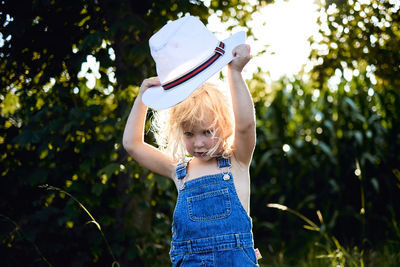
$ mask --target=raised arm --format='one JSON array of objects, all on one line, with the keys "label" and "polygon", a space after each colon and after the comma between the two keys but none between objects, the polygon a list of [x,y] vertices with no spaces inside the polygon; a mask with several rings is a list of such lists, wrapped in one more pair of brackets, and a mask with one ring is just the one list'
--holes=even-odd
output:
[{"label": "raised arm", "polygon": [[125,149],[132,157],[136,161],[143,166],[151,171],[167,177],[173,178],[172,177],[175,168],[175,164],[173,160],[165,154],[154,147],[144,142],[144,126],[147,112],[147,108],[142,101],[142,93],[150,87],[160,85],[160,80],[156,77],[152,77],[144,80],[141,86],[139,94],[136,98],[126,124],[123,136],[123,145]]},{"label": "raised arm", "polygon": [[250,61],[250,45],[243,44],[236,47],[233,51],[234,58],[228,66],[228,76],[229,84],[232,100],[235,122],[235,137],[233,145],[234,150],[234,154],[237,160],[245,165],[249,165],[251,161],[256,141],[255,120],[254,104],[250,93],[241,73],[244,67]]}]

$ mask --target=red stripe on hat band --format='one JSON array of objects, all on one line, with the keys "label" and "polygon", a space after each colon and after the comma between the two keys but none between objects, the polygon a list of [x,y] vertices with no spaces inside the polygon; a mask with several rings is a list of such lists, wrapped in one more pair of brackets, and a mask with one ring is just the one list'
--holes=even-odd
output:
[{"label": "red stripe on hat band", "polygon": [[226,45],[222,42],[220,42],[218,47],[215,48],[215,54],[213,55],[208,59],[200,65],[191,71],[180,77],[172,81],[162,85],[163,89],[166,90],[172,89],[174,87],[190,79],[198,74],[214,63],[217,59],[225,53],[224,46]]}]

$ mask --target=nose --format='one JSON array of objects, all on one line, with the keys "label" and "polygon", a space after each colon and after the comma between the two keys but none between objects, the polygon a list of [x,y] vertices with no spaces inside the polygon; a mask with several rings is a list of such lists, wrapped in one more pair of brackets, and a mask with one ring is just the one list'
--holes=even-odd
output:
[{"label": "nose", "polygon": [[200,136],[196,136],[194,140],[194,146],[197,148],[202,147],[204,143],[203,140],[204,139]]}]

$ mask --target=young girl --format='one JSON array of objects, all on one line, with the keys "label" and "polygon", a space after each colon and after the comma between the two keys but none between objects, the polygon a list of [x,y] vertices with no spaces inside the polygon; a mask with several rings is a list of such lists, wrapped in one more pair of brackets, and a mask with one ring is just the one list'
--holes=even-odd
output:
[{"label": "young girl", "polygon": [[[170,255],[173,266],[258,266],[253,243],[252,222],[249,216],[250,192],[250,184],[249,167],[255,145],[255,117],[252,99],[241,73],[250,58],[250,47],[242,43],[233,50],[233,59],[228,66],[228,76],[231,98],[227,97],[213,85],[206,83],[199,88],[186,100],[169,109],[169,119],[165,121],[158,120],[156,136],[161,150],[143,142],[144,125],[147,109],[141,100],[143,93],[150,87],[160,85],[159,79],[155,77],[144,80],[127,121],[123,138],[123,144],[128,153],[140,164],[154,172],[172,179],[177,186],[178,198],[173,217],[171,250]],[[192,156],[190,161],[184,160],[188,154]]]}]

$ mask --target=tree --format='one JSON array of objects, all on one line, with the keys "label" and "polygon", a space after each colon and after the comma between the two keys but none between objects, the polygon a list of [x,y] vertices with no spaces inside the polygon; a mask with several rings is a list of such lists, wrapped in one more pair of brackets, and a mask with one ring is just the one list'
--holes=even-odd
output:
[{"label": "tree", "polygon": [[[0,217],[3,265],[38,265],[75,266],[110,265],[114,260],[110,250],[121,265],[162,266],[169,264],[168,256],[171,219],[176,197],[176,190],[169,180],[144,170],[127,155],[121,145],[123,127],[142,79],[155,74],[147,43],[150,36],[169,20],[191,13],[206,23],[209,15],[216,12],[222,21],[235,18],[236,24],[245,25],[254,10],[272,1],[259,1],[255,6],[245,2],[212,0],[207,8],[202,1],[86,1],[4,1],[0,2],[0,107],[1,194]],[[324,218],[323,228],[349,246],[355,244],[365,249],[399,237],[399,204],[398,184],[400,180],[399,161],[399,78],[397,74],[399,66],[398,5],[392,2],[371,1],[326,2],[327,15],[321,17],[321,35],[311,42],[315,49],[311,56],[316,66],[311,72],[294,77],[284,77],[270,85],[265,83],[265,74],[258,71],[248,83],[255,101],[257,116],[257,147],[252,165],[252,212],[256,244],[267,258],[282,252],[294,256],[292,261],[307,257],[307,249],[320,239],[313,233],[299,231],[299,220],[267,208],[265,204],[275,202],[289,206],[314,219],[316,210],[320,210]],[[97,61],[99,68],[86,70],[94,75],[94,82],[85,72],[89,60]],[[91,218],[68,193],[90,210]],[[97,226],[101,227],[110,249],[102,237]],[[43,183],[54,187],[39,188]],[[146,141],[153,141],[150,133]]]},{"label": "tree", "polygon": [[[60,191],[46,190],[37,186],[47,184],[69,192],[88,208],[100,224],[119,262],[124,265],[133,262],[144,265],[153,264],[164,265],[168,260],[170,221],[175,199],[175,190],[168,180],[150,173],[134,163],[121,146],[122,131],[132,103],[138,91],[137,86],[143,78],[154,75],[155,67],[148,48],[148,38],[169,20],[175,19],[189,13],[198,17],[206,23],[208,16],[217,10],[222,10],[221,19],[227,19],[235,12],[237,20],[244,24],[254,8],[240,10],[236,1],[210,1],[210,9],[200,1],[88,1],[84,0],[62,1],[0,1],[0,35],[2,42],[0,46],[0,90],[1,108],[0,127],[1,137],[0,141],[2,169],[1,174],[2,201],[0,208],[2,216],[2,249],[9,256],[4,260],[6,265],[20,265],[25,261],[37,265],[47,262],[55,265],[86,266],[100,263],[111,264],[112,260],[95,224],[84,224],[88,219],[87,214],[67,195]],[[83,75],[86,60],[97,60],[99,70],[87,69],[97,77],[93,86],[88,83],[88,76]]]},{"label": "tree", "polygon": [[[398,208],[398,183],[400,178],[398,168],[400,158],[398,153],[400,141],[399,137],[400,101],[400,78],[398,74],[400,69],[400,37],[397,31],[400,25],[399,4],[395,1],[351,1],[347,3],[342,1],[327,1],[327,17],[322,17],[321,40],[319,44],[325,50],[313,53],[312,58],[320,63],[315,66],[313,73],[318,86],[326,90],[332,90],[329,86],[329,80],[332,75],[337,76],[340,80],[338,87],[338,100],[350,112],[344,123],[335,125],[338,129],[349,130],[349,140],[354,148],[353,156],[359,160],[360,178],[361,185],[366,188],[364,208],[369,210],[360,213],[360,220],[366,220],[370,223],[363,223],[366,231],[372,236],[377,237],[388,236],[399,236],[398,227],[392,222],[398,220],[400,212]],[[378,229],[381,224],[389,226],[386,230]],[[353,119],[359,122],[348,123]]]},{"label": "tree", "polygon": [[[366,253],[386,246],[398,256],[400,231],[396,223],[399,219],[399,153],[399,98],[399,25],[398,4],[394,1],[329,1],[322,8],[320,20],[320,34],[310,41],[314,49],[310,57],[315,67],[308,73],[301,73],[295,77],[286,77],[266,87],[262,73],[255,75],[249,84],[255,97],[258,122],[257,143],[253,173],[255,196],[252,200],[253,213],[256,219],[254,223],[258,236],[268,236],[269,240],[260,238],[275,250],[286,251],[290,255],[302,250],[303,255],[309,253],[302,244],[319,240],[320,236],[313,236],[305,232],[293,232],[287,229],[298,229],[298,218],[292,218],[285,214],[276,217],[277,210],[266,210],[260,203],[278,203],[290,207],[318,221],[315,211],[320,210],[324,220],[320,230],[337,237],[340,243],[357,247]],[[266,244],[263,251],[269,251]],[[338,257],[333,253],[330,258]],[[271,223],[270,218],[275,218]]]}]

